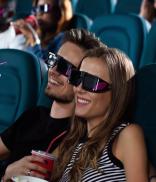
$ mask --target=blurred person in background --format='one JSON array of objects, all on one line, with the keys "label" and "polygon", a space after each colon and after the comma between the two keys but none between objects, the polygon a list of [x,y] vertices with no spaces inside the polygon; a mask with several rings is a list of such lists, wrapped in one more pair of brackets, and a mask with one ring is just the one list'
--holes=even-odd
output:
[{"label": "blurred person in background", "polygon": [[[13,48],[22,49],[33,53],[44,60],[45,60],[47,56],[49,51],[52,52],[56,53],[58,50],[61,44],[61,42],[63,38],[64,33],[63,32],[72,28],[76,28],[73,22],[73,18],[72,5],[70,0],[35,0],[33,3],[33,7],[32,11],[33,15],[29,15],[28,17],[12,21],[12,19],[7,20],[7,27],[11,27],[12,33],[12,37],[15,37],[16,37],[17,41],[13,41],[13,39],[9,34],[9,37],[7,33],[7,38],[5,39],[9,39],[9,45],[7,46],[2,45],[1,47],[4,48]],[[9,4],[7,5],[12,4],[9,2],[14,2],[14,7],[12,8],[14,11],[16,5],[14,0],[10,1],[4,1]],[[4,35],[4,33],[1,37],[5,40]],[[3,3],[4,0],[2,0]],[[11,26],[10,24],[11,21]]]},{"label": "blurred person in background", "polygon": [[156,16],[156,1],[154,0],[143,0],[141,5],[140,12],[140,16],[141,16],[143,17],[151,23],[155,20]]},{"label": "blurred person in background", "polygon": [[0,48],[7,48],[11,47],[12,42],[15,40],[16,34],[13,26],[10,25],[11,20],[12,21],[15,14],[16,1],[14,0],[0,0]]},{"label": "blurred person in background", "polygon": [[[27,14],[26,13],[24,17],[23,15],[23,19],[18,20],[17,18],[15,21],[16,13],[15,11],[16,7],[16,0],[0,0],[0,48],[13,48],[17,49],[26,50],[29,44],[28,43],[25,36],[20,29],[21,24],[25,24],[25,26],[27,29],[31,29],[35,31],[35,30],[37,27],[37,22],[35,16]],[[20,23],[20,26],[18,26],[19,25]],[[37,38],[37,35],[36,36]]]},{"label": "blurred person in background", "polygon": [[[25,27],[24,22],[18,24],[20,28],[20,29],[26,37],[29,44],[31,47],[27,49],[32,52],[33,52],[41,58],[45,60],[47,56],[49,51],[52,52],[56,53],[58,50],[61,44],[61,42],[63,38],[63,31],[73,28],[72,23],[73,12],[72,11],[72,5],[70,0],[35,0],[33,4],[33,12],[38,22],[38,28],[36,32],[33,32]],[[37,33],[38,36],[40,40],[39,42],[37,37],[37,40],[34,35],[32,34]]]}]

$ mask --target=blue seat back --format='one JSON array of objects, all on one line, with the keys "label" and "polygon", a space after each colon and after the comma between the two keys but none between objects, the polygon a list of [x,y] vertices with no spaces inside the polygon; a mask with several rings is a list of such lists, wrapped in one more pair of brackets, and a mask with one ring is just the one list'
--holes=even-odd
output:
[{"label": "blue seat back", "polygon": [[21,0],[23,1],[19,0],[15,0],[17,1],[16,10],[15,19],[18,19],[23,18],[31,14],[32,6],[32,0]]},{"label": "blue seat back", "polygon": [[74,22],[75,26],[74,24],[75,28],[83,28],[87,30],[89,30],[93,23],[93,22],[90,18],[83,14],[79,13],[75,13],[74,16]]},{"label": "blue seat back", "polygon": [[86,15],[93,20],[97,17],[101,15],[103,15],[110,14],[112,9],[112,5],[111,0],[78,0],[76,7],[76,8],[75,12],[84,14]]},{"label": "blue seat back", "polygon": [[41,84],[41,75],[40,64],[37,58],[31,54],[30,53],[14,49],[0,49],[0,62],[6,62],[6,64],[1,65],[0,68],[0,132],[1,132],[12,124],[20,115],[23,112],[27,109],[31,107],[36,105],[39,92]]},{"label": "blue seat back", "polygon": [[136,91],[135,102],[133,107],[134,111],[132,117],[132,121],[133,121],[139,124],[143,127],[145,134],[145,138],[147,142],[148,152],[150,160],[155,167],[156,167],[156,109],[155,105],[156,101],[156,64],[152,64],[146,66],[139,70],[135,77],[136,81]]},{"label": "blue seat back", "polygon": [[156,63],[156,22],[154,22],[149,33],[147,37],[147,39],[144,50],[143,51],[142,58],[140,63],[140,67],[144,67],[142,66],[149,64]]},{"label": "blue seat back", "polygon": [[74,13],[77,5],[78,0],[71,0],[71,2],[73,11]]},{"label": "blue seat back", "polygon": [[134,13],[139,14],[140,10],[140,8],[142,0],[130,0],[132,1],[126,0],[118,0],[115,8],[115,13],[120,13],[118,14],[123,13]]},{"label": "blue seat back", "polygon": [[114,47],[119,49],[126,53],[132,60],[134,65],[136,69],[138,68],[141,57],[142,52],[148,32],[149,31],[146,23],[145,20],[138,16],[133,14],[125,15],[117,15],[113,14],[115,15],[110,15],[98,17],[93,23],[91,30],[93,32],[107,45],[111,47]]}]

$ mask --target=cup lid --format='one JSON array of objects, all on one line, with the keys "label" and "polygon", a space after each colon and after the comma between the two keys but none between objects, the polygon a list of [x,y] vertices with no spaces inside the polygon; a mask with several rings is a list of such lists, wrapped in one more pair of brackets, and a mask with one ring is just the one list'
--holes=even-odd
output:
[{"label": "cup lid", "polygon": [[56,160],[56,157],[53,155],[44,151],[36,150],[32,150],[31,153],[32,154],[45,157],[51,159]]},{"label": "cup lid", "polygon": [[29,176],[24,176],[20,175],[22,176],[15,176],[11,178],[13,182],[49,182],[45,180],[40,178]]}]

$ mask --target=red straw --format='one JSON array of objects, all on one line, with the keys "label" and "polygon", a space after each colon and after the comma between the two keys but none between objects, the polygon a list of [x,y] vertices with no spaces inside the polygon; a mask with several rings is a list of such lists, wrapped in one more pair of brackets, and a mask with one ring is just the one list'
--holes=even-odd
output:
[{"label": "red straw", "polygon": [[62,133],[53,139],[51,141],[46,151],[48,153],[52,146],[55,141],[64,135],[67,131],[63,131]]}]

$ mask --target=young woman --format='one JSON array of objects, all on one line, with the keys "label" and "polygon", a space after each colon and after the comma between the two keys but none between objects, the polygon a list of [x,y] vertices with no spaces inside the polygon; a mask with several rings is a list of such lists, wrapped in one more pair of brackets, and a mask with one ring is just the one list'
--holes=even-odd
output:
[{"label": "young woman", "polygon": [[131,79],[134,74],[134,69],[131,61],[122,53],[116,49],[106,48],[98,48],[88,52],[83,59],[80,67],[80,71],[73,70],[70,77],[69,82],[74,85],[75,97],[76,104],[75,113],[77,117],[72,122],[70,131],[60,147],[58,161],[52,175],[52,181],[71,182],[115,182],[119,181],[136,182],[148,182],[148,163],[143,133],[140,127],[135,124],[131,124],[126,121],[126,114],[133,95],[133,83]]}]

